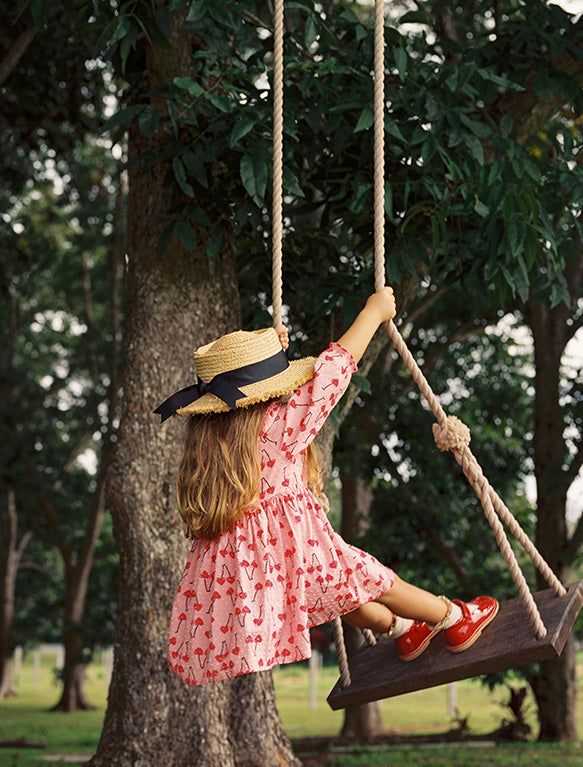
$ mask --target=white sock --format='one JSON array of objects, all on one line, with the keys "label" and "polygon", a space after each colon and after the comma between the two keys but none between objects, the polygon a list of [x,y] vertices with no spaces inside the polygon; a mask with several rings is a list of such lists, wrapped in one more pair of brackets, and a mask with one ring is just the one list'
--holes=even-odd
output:
[{"label": "white sock", "polygon": [[450,602],[451,608],[449,614],[442,622],[441,628],[446,629],[454,625],[462,619],[463,615],[462,611],[459,605]]},{"label": "white sock", "polygon": [[401,636],[405,633],[410,629],[414,622],[412,619],[403,618],[399,616],[395,616],[394,623],[393,623],[391,636],[394,640]]}]

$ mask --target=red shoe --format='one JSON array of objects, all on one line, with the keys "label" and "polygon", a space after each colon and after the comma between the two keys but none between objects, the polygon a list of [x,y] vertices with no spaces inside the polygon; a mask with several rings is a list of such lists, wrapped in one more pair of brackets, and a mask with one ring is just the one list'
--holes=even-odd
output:
[{"label": "red shoe", "polygon": [[462,652],[474,644],[480,636],[483,630],[495,617],[499,608],[499,602],[490,596],[480,596],[467,603],[457,600],[452,601],[462,609],[463,617],[458,622],[444,631],[447,643],[447,649],[452,652]]},{"label": "red shoe", "polygon": [[441,629],[433,629],[425,622],[419,621],[415,621],[411,627],[402,635],[394,640],[397,651],[400,659],[404,661],[409,661],[413,660],[423,653],[428,646],[431,640]]}]

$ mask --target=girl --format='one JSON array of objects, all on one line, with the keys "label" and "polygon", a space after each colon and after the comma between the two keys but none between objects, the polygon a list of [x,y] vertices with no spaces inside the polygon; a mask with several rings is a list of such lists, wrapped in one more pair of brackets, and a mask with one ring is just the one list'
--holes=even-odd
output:
[{"label": "girl", "polygon": [[328,415],[346,389],[357,364],[378,327],[395,316],[393,290],[387,287],[371,296],[347,332],[318,357],[288,363],[285,354],[289,342],[285,328],[231,333],[194,352],[199,382],[175,394],[156,410],[164,420],[175,413],[189,417],[184,453],[178,476],[178,502],[187,537],[194,539],[172,610],[168,651],[169,666],[185,683],[201,684],[308,658],[311,654],[309,629],[341,615],[351,624],[393,637],[400,657],[407,662],[419,656],[438,632],[444,630],[448,651],[459,652],[471,646],[498,612],[497,600],[484,596],[467,603],[434,595],[405,582],[370,555],[348,544],[332,529],[317,498],[322,484],[312,443]]}]

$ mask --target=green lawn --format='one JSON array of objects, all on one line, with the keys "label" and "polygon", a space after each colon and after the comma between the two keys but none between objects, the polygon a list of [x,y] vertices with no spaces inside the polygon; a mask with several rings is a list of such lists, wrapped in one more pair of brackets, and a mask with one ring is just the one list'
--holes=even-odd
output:
[{"label": "green lawn", "polygon": [[[0,764],[4,767],[39,767],[38,756],[53,754],[91,754],[97,745],[106,705],[106,672],[96,664],[89,667],[86,690],[89,699],[98,708],[94,711],[71,714],[55,713],[47,710],[58,701],[59,691],[55,684],[50,659],[46,659],[41,669],[38,687],[35,686],[31,662],[23,664],[18,698],[0,701],[0,740],[21,738],[46,743],[46,749],[0,749]],[[335,668],[324,668],[319,674],[315,710],[309,706],[309,679],[307,665],[293,665],[274,670],[279,713],[290,738],[338,735],[344,713],[332,711],[326,703],[326,696],[336,680],[337,674]],[[543,767],[559,760],[562,767],[583,764],[583,750],[576,744],[571,746],[499,747],[486,749],[448,746],[422,747],[424,765],[455,767],[471,767],[475,765],[503,765],[507,767]],[[439,733],[456,726],[448,711],[447,688],[434,688],[381,702],[382,720],[387,733],[398,734]],[[508,714],[503,704],[507,693],[501,690],[492,694],[475,680],[457,683],[457,703],[461,718],[467,719],[471,733],[483,734],[495,729]],[[411,748],[391,747],[389,758],[386,748],[372,749],[364,755],[349,751],[329,763],[334,767],[371,766],[391,763],[392,767],[410,766]],[[526,706],[536,736],[534,704],[531,700]],[[583,712],[579,711],[579,727],[583,733]],[[58,761],[51,764],[65,764]]]}]

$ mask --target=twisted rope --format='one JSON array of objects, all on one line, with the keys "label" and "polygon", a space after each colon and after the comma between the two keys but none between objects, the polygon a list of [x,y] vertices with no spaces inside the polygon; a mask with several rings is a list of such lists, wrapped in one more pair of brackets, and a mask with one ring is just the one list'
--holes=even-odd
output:
[{"label": "twisted rope", "polygon": [[[375,291],[381,290],[385,284],[385,262],[384,258],[385,248],[385,193],[384,186],[385,164],[384,156],[385,146],[384,115],[384,79],[385,75],[384,58],[385,43],[384,36],[384,0],[375,0],[374,27],[374,186],[374,215],[373,219],[374,239]],[[335,639],[341,674],[341,683],[343,687],[350,686],[350,676],[347,663],[344,671],[339,659],[346,657],[346,652],[340,619],[336,619],[339,624],[334,626]],[[371,645],[377,641],[371,632],[363,633],[366,639]]]},{"label": "twisted rope", "polygon": [[337,653],[337,657],[340,673],[340,681],[342,688],[346,688],[350,686],[351,682],[347,653],[344,638],[342,623],[340,617],[336,617],[333,622],[334,637]]},{"label": "twisted rope", "polygon": [[385,265],[384,261],[385,245],[385,191],[384,187],[385,165],[384,150],[385,152],[384,107],[384,78],[385,74],[384,59],[384,0],[375,0],[374,59],[374,236],[375,290],[381,290],[385,285]]},{"label": "twisted rope", "polygon": [[564,595],[566,590],[517,521],[484,476],[481,468],[469,448],[469,429],[456,418],[447,416],[422,372],[413,358],[393,321],[385,324],[390,337],[425,399],[431,408],[437,420],[434,429],[437,444],[442,449],[450,449],[481,501],[485,515],[494,532],[497,541],[517,588],[537,637],[542,638],[547,634],[536,604],[500,521],[499,517],[506,523],[518,542],[529,556],[537,569],[559,597]]},{"label": "twisted rope", "polygon": [[274,328],[282,324],[282,269],[283,197],[283,64],[284,0],[275,0],[274,15],[274,51],[273,116],[273,175],[272,208],[272,289],[273,322]]}]

